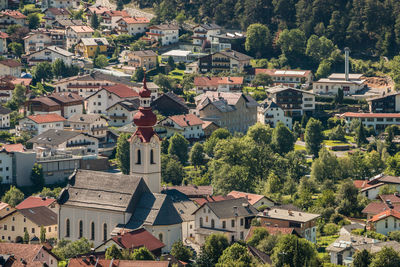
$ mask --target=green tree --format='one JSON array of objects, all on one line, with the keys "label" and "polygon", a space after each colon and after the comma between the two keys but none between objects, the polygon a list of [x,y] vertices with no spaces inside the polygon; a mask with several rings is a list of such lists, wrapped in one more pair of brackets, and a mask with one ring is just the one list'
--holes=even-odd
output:
[{"label": "green tree", "polygon": [[393,267],[400,266],[400,257],[399,253],[394,250],[393,248],[389,247],[383,247],[382,250],[376,253],[371,262],[370,267]]},{"label": "green tree", "polygon": [[175,86],[173,80],[171,79],[166,75],[159,73],[161,74],[155,75],[153,79],[155,84],[156,84],[161,88],[163,92],[167,92],[172,90],[174,87]]},{"label": "green tree", "polygon": [[327,77],[331,73],[332,69],[332,63],[328,60],[324,59],[326,60],[321,61],[315,74],[316,79],[319,79]]},{"label": "green tree", "polygon": [[59,240],[56,247],[52,249],[52,251],[58,258],[62,260],[66,260],[75,257],[75,256],[88,253],[91,249],[91,244],[86,238],[82,238],[73,242],[72,242],[68,240]]},{"label": "green tree", "polygon": [[204,164],[205,160],[204,155],[204,151],[202,143],[196,142],[193,146],[190,152],[189,159],[192,165],[196,166],[200,166]]},{"label": "green tree", "polygon": [[277,266],[288,266],[292,267],[305,266],[312,266],[316,265],[316,255],[317,253],[313,245],[308,241],[302,238],[298,238],[297,236],[293,235],[283,235],[279,240],[276,246],[273,250],[272,261]]},{"label": "green tree", "polygon": [[343,102],[344,96],[343,89],[339,88],[338,91],[338,92],[335,97],[335,102],[339,104],[342,104]]},{"label": "green tree", "polygon": [[138,82],[141,82],[143,80],[145,72],[143,68],[142,67],[138,67],[138,69],[137,67],[133,76],[133,79]]},{"label": "green tree", "polygon": [[323,182],[329,180],[336,181],[341,178],[341,174],[339,162],[336,156],[324,148],[320,150],[318,158],[314,159],[311,169],[311,177],[319,182]]},{"label": "green tree", "polygon": [[[212,157],[214,154],[214,149],[219,140],[223,139],[227,139],[231,137],[231,133],[225,128],[220,128],[216,130],[211,134],[211,135],[206,141],[204,144],[204,150],[208,156]],[[250,126],[249,130],[249,132],[251,128]]]},{"label": "green tree", "polygon": [[155,260],[155,258],[153,254],[145,247],[140,247],[142,248],[136,249],[132,252],[131,257],[130,255],[131,260]]},{"label": "green tree", "polygon": [[304,33],[300,29],[296,29],[288,30],[286,29],[280,33],[279,38],[277,43],[285,57],[288,58],[289,62],[293,63],[299,62],[304,56],[306,48],[306,38]]},{"label": "green tree", "polygon": [[364,123],[360,123],[356,131],[356,142],[358,147],[360,147],[368,142],[365,135],[365,130],[363,124]]},{"label": "green tree", "polygon": [[51,65],[52,71],[55,77],[64,77],[67,70],[67,68],[64,62],[61,58],[57,58]]},{"label": "green tree", "polygon": [[90,20],[91,26],[93,29],[97,29],[99,26],[99,21],[98,17],[96,13],[94,13],[91,17],[91,22]]},{"label": "green tree", "polygon": [[169,140],[169,144],[168,153],[170,156],[175,155],[183,165],[186,163],[188,159],[188,148],[189,142],[180,134],[175,133]]},{"label": "green tree", "polygon": [[339,190],[336,197],[338,205],[338,212],[344,215],[349,216],[358,214],[360,212],[360,208],[358,198],[357,199],[358,193],[358,189],[356,188],[351,180],[347,180],[340,185]]},{"label": "green tree", "polygon": [[45,182],[44,178],[42,165],[35,163],[33,167],[31,172],[31,176],[30,178],[33,185],[37,187],[42,188]]},{"label": "green tree", "polygon": [[253,230],[252,236],[248,239],[247,244],[254,247],[257,247],[261,241],[269,236],[269,234],[268,230],[262,227],[258,227]]},{"label": "green tree", "polygon": [[234,244],[225,249],[222,254],[218,261],[217,267],[232,266],[248,266],[250,265],[252,261],[251,257],[248,252],[247,247],[238,243],[234,243]]},{"label": "green tree", "polygon": [[228,240],[225,235],[221,234],[210,234],[206,239],[202,252],[208,256],[210,258],[213,265],[217,263],[219,258],[223,253],[224,250],[229,247],[229,243]]},{"label": "green tree", "polygon": [[19,189],[14,186],[11,186],[9,190],[3,196],[1,201],[7,203],[11,206],[14,207],[24,200],[24,194]]},{"label": "green tree", "polygon": [[94,67],[97,68],[101,68],[99,69],[106,67],[108,64],[108,60],[106,56],[104,55],[98,55],[98,56],[94,58],[93,63]]},{"label": "green tree", "polygon": [[184,21],[185,23],[186,17],[184,11],[182,10],[176,17],[176,21],[177,21],[179,25],[183,25]]},{"label": "green tree", "polygon": [[18,107],[22,106],[25,102],[26,98],[26,87],[20,84],[16,84],[14,89],[13,92],[12,99],[11,101]]},{"label": "green tree", "polygon": [[184,245],[182,241],[178,240],[179,241],[174,242],[171,249],[171,255],[172,255],[177,259],[185,262],[189,262],[191,258],[193,253],[192,252],[189,248]]},{"label": "green tree", "polygon": [[323,232],[327,235],[333,235],[337,234],[337,233],[339,230],[339,226],[333,223],[327,223],[329,224],[325,224],[323,228]]},{"label": "green tree", "polygon": [[273,84],[273,82],[272,77],[265,73],[258,73],[255,77],[253,81],[252,82],[253,85],[257,87],[262,86],[264,88],[266,87],[264,86],[269,86]]},{"label": "green tree", "polygon": [[39,17],[36,13],[32,13],[27,16],[27,17],[29,28],[30,29],[37,29],[40,23],[40,19]]},{"label": "green tree", "polygon": [[124,6],[124,4],[123,0],[117,0],[117,5],[116,10],[120,11],[123,10]]},{"label": "green tree", "polygon": [[[250,127],[249,128],[246,136],[252,139],[256,144],[261,145],[269,145],[271,142],[273,132],[273,128],[272,130],[269,125],[266,125],[258,122]],[[221,130],[222,129],[218,129],[217,131]],[[230,138],[230,133],[229,136]],[[227,138],[222,138],[225,139]]]},{"label": "green tree", "polygon": [[296,140],[295,139],[292,132],[281,122],[278,122],[278,123],[274,129],[272,135],[272,140],[271,142],[272,146],[276,152],[282,155],[285,154],[294,149],[294,144]]},{"label": "green tree", "polygon": [[57,187],[52,190],[49,188],[45,187],[44,186],[42,190],[38,195],[42,197],[57,198],[61,192],[62,190],[62,188],[61,187]]},{"label": "green tree", "polygon": [[46,81],[52,78],[53,76],[51,64],[47,62],[41,62],[32,68],[32,72],[34,80],[37,82],[41,82],[42,80]]},{"label": "green tree", "polygon": [[369,267],[372,259],[372,255],[365,249],[356,252],[353,257],[353,267]]},{"label": "green tree", "polygon": [[171,183],[174,185],[180,185],[185,175],[185,173],[182,164],[177,160],[176,156],[166,155],[163,154],[161,157],[161,166],[162,180],[166,183]]},{"label": "green tree", "polygon": [[130,50],[133,51],[137,51],[144,50],[146,46],[146,42],[142,40],[138,40],[134,42],[133,42],[130,47]]},{"label": "green tree", "polygon": [[388,175],[400,176],[400,153],[399,151],[396,155],[387,158],[386,163],[387,169],[386,167],[385,173],[390,174]]},{"label": "green tree", "polygon": [[317,157],[324,137],[322,131],[322,124],[320,121],[313,118],[310,118],[310,119],[307,124],[305,131],[305,139],[306,149],[308,153],[314,155],[312,156]]},{"label": "green tree", "polygon": [[394,185],[385,185],[379,188],[379,195],[391,195],[395,193],[398,193],[398,191]]},{"label": "green tree", "polygon": [[167,65],[169,66],[171,70],[175,69],[176,66],[174,60],[172,56],[169,56],[167,60]]},{"label": "green tree", "polygon": [[23,243],[28,244],[30,240],[30,237],[28,232],[26,228],[24,232]]},{"label": "green tree", "polygon": [[105,253],[105,258],[110,260],[113,259],[122,259],[122,254],[119,248],[114,244],[108,248],[107,249]]},{"label": "green tree", "polygon": [[24,50],[23,51],[23,47],[21,43],[13,42],[8,45],[8,49],[15,55],[18,57],[22,57],[20,56],[22,55]]},{"label": "green tree", "polygon": [[336,126],[336,127],[332,129],[332,130],[329,134],[329,136],[328,136],[330,140],[346,141],[345,134],[345,130],[343,126],[339,125]]},{"label": "green tree", "polygon": [[268,52],[271,50],[272,38],[270,31],[267,26],[262,24],[257,23],[251,25],[247,28],[245,46],[246,51],[257,58],[268,56]]},{"label": "green tree", "polygon": [[40,242],[43,243],[46,241],[46,230],[42,224],[40,231]]},{"label": "green tree", "polygon": [[130,170],[130,144],[129,142],[130,134],[124,133],[119,136],[119,137],[117,141],[116,156],[117,164],[123,174],[129,174]]}]

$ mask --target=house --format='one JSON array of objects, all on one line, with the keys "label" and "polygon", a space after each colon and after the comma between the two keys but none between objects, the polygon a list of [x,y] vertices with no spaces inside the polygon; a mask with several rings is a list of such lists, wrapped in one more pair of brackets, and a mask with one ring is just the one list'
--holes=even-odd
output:
[{"label": "house", "polygon": [[132,251],[139,248],[144,247],[148,249],[154,255],[158,257],[161,256],[161,249],[166,245],[160,241],[149,232],[143,228],[140,229],[138,229],[131,231],[124,231],[120,232],[113,236],[95,249],[95,252],[104,252],[113,245],[116,245],[118,249],[122,250],[125,249]]},{"label": "house", "polygon": [[135,36],[136,35],[146,32],[148,26],[150,22],[149,18],[143,17],[123,17],[116,21],[116,22],[118,26],[116,31],[120,34],[127,34]]},{"label": "house", "polygon": [[101,89],[96,92],[90,96],[86,98],[85,102],[86,104],[86,110],[88,114],[107,114],[107,109],[117,103],[123,100],[129,100],[138,99],[139,95],[136,90],[132,88],[122,84],[118,84],[111,86],[102,86]]},{"label": "house", "polygon": [[171,57],[175,63],[182,63],[180,62],[187,63],[193,61],[193,54],[191,51],[185,50],[171,50],[167,52],[166,52],[161,55],[161,61],[165,63],[168,62],[169,57]]},{"label": "house", "polygon": [[327,78],[323,78],[317,81],[313,81],[313,91],[315,94],[336,95],[339,89],[343,90],[344,95],[353,95],[357,93],[366,87],[364,74],[348,74],[348,77],[346,79],[346,74],[340,73],[333,73]]},{"label": "house", "polygon": [[8,75],[16,77],[20,77],[21,76],[22,68],[22,64],[19,62],[15,60],[11,59],[2,59],[4,60],[0,60],[0,76],[4,76]]},{"label": "house", "polygon": [[385,94],[385,93],[381,96],[379,96],[367,99],[367,101],[369,105],[369,112],[372,113],[399,113],[400,111],[400,93],[396,92],[392,92]]},{"label": "house", "polygon": [[95,266],[99,267],[102,266],[116,267],[120,266],[139,267],[170,267],[170,261],[160,261],[138,260],[109,260],[102,258],[98,258],[94,256],[84,256],[70,259],[68,266],[69,267]]},{"label": "house", "polygon": [[14,157],[13,156],[14,152],[22,152],[26,151],[22,144],[5,144],[0,147],[0,177],[2,177],[1,182],[3,184],[12,184],[13,182],[13,161]]},{"label": "house", "polygon": [[62,20],[58,20],[53,22],[52,24],[52,28],[57,29],[61,29],[64,33],[65,36],[65,29],[69,27],[70,26],[84,26],[85,24],[82,20],[76,19],[64,19]]},{"label": "house", "polygon": [[109,46],[109,44],[106,38],[81,38],[81,39],[75,47],[75,54],[87,58],[93,58],[97,50],[100,53],[106,53]]},{"label": "house", "polygon": [[109,125],[112,126],[122,126],[133,121],[133,118],[139,108],[139,99],[135,99],[131,100],[124,100],[116,103],[108,108],[107,109],[107,115],[109,119]]},{"label": "house", "polygon": [[216,130],[220,128],[217,124],[211,121],[204,121],[203,125],[202,126],[205,138],[206,137],[210,137],[212,133]]},{"label": "house", "polygon": [[375,199],[378,197],[380,188],[385,185],[390,185],[395,187],[397,191],[400,191],[400,177],[387,175],[383,174],[379,174],[379,175],[373,177],[368,180],[356,180],[354,181],[354,185],[359,189],[361,194],[369,199]]},{"label": "house", "polygon": [[9,128],[10,126],[10,115],[12,111],[11,110],[0,105],[0,129]]},{"label": "house", "polygon": [[196,97],[195,98],[196,108],[194,112],[204,121],[212,121],[221,127],[227,128],[230,132],[246,132],[249,127],[256,123],[257,119],[257,109],[258,103],[251,97],[241,93],[225,92],[216,92],[208,91]]},{"label": "house", "polygon": [[367,229],[374,231],[381,234],[388,235],[389,232],[396,231],[400,228],[400,212],[390,208],[390,209],[381,212],[371,218],[367,220]]},{"label": "house", "polygon": [[0,219],[4,217],[10,213],[16,210],[14,209],[16,208],[11,207],[8,203],[2,202],[0,200]]},{"label": "house", "polygon": [[315,94],[309,91],[293,88],[287,87],[277,86],[267,89],[268,100],[272,101],[280,107],[284,112],[285,116],[296,117],[300,117],[304,114],[311,117],[315,110]]},{"label": "house", "polygon": [[44,15],[43,20],[45,20],[45,25],[47,26],[51,26],[54,21],[70,19],[71,14],[67,8],[58,8],[52,7],[44,10],[45,17]]},{"label": "house", "polygon": [[27,61],[29,66],[32,66],[42,62],[47,62],[52,63],[57,59],[61,59],[67,65],[72,65],[73,59],[74,54],[68,51],[56,46],[48,46],[42,49],[31,53],[27,55],[26,56]]},{"label": "house", "polygon": [[176,190],[178,191],[189,198],[201,198],[211,196],[213,195],[213,190],[212,186],[202,186],[190,185],[187,185],[183,186],[167,186],[163,188],[163,192],[167,192],[169,190]]},{"label": "house", "polygon": [[45,47],[52,46],[64,47],[65,43],[65,30],[52,29],[40,28],[35,30],[31,30],[23,39],[24,40],[25,54],[30,54],[37,51],[44,49]]},{"label": "house", "polygon": [[50,129],[63,130],[66,119],[59,115],[55,113],[50,113],[46,114],[42,114],[32,115],[28,116],[20,121],[16,131],[24,131],[32,133],[34,136],[42,133]]},{"label": "house", "polygon": [[257,109],[257,122],[270,125],[271,127],[275,127],[279,122],[281,122],[287,127],[292,130],[292,117],[286,115],[283,109],[274,102],[269,100],[264,100]]},{"label": "house", "polygon": [[12,99],[13,90],[14,90],[16,85],[19,84],[25,86],[27,90],[30,88],[30,83],[31,85],[32,79],[30,78],[20,78],[8,75],[6,76],[0,77],[0,102],[6,102]]},{"label": "house", "polygon": [[78,44],[81,39],[84,38],[90,38],[94,32],[94,30],[89,26],[68,26],[65,31],[66,31],[66,48],[69,49]]},{"label": "house", "polygon": [[262,206],[264,206],[271,207],[275,205],[275,202],[269,198],[263,195],[261,195],[249,193],[237,191],[230,191],[232,192],[228,193],[228,196],[231,196],[235,198],[246,198],[251,205],[257,209]]},{"label": "house", "polygon": [[50,99],[55,102],[59,104],[61,112],[61,116],[62,116],[67,119],[76,114],[82,114],[83,112],[83,106],[84,98],[75,93],[68,93],[62,92],[56,93],[58,92],[54,92],[46,97]]},{"label": "house", "polygon": [[311,242],[316,243],[316,222],[320,215],[305,212],[301,212],[276,208],[272,208],[262,212],[257,215],[262,227],[263,226],[291,227],[292,227],[304,238]]},{"label": "house", "polygon": [[194,78],[194,83],[195,89],[197,94],[204,93],[207,91],[230,92],[240,92],[243,84],[243,77],[215,77],[203,76],[199,76]]},{"label": "house", "polygon": [[140,68],[145,68],[148,70],[155,68],[157,65],[157,57],[158,57],[157,53],[151,50],[133,51],[126,50],[121,53],[123,54],[122,55],[121,62],[126,62],[128,66],[130,66],[135,68],[142,67]]},{"label": "house", "polygon": [[47,197],[33,196],[29,196],[24,200],[16,206],[16,209],[24,209],[40,207],[46,207],[52,210],[56,213],[58,212],[57,209],[58,206],[56,202],[56,199]]},{"label": "house", "polygon": [[68,119],[68,123],[70,127],[73,131],[76,131],[84,133],[97,138],[103,139],[106,135],[107,129],[108,129],[107,125],[107,121],[102,115],[98,114],[75,114]]},{"label": "house", "polygon": [[0,54],[6,54],[8,51],[7,38],[9,38],[9,35],[7,33],[3,32],[0,31]]},{"label": "house", "polygon": [[10,25],[13,25],[17,24],[23,26],[25,26],[26,22],[26,16],[20,12],[16,10],[2,10],[0,13],[0,29],[6,30]]},{"label": "house", "polygon": [[280,85],[285,87],[300,88],[303,84],[307,87],[311,85],[312,81],[312,72],[309,70],[293,70],[271,69],[265,69],[255,68],[255,75],[262,73],[268,75],[272,78],[274,87]]},{"label": "house", "polygon": [[198,73],[198,62],[196,61],[194,62],[192,62],[188,64],[186,64],[186,67],[184,73],[187,74],[191,74]]},{"label": "house", "polygon": [[199,71],[202,73],[212,72],[214,73],[225,72],[238,73],[243,72],[250,68],[251,68],[250,61],[252,57],[236,51],[232,50],[224,50],[205,56],[199,58]]},{"label": "house", "polygon": [[206,237],[213,233],[219,233],[223,234],[232,242],[239,240],[244,240],[250,227],[251,220],[255,217],[258,211],[252,206],[248,202],[245,198],[236,198],[232,199],[213,202],[208,202],[199,207],[194,213],[195,217],[195,240],[200,244],[204,244]]},{"label": "house", "polygon": [[362,213],[367,215],[367,219],[371,219],[374,216],[378,214],[387,210],[394,209],[392,210],[400,212],[400,199],[399,195],[396,193],[392,195],[378,195],[378,200],[380,201],[374,201],[369,203],[362,211]]},{"label": "house", "polygon": [[204,136],[204,134],[202,126],[204,122],[194,114],[186,114],[184,115],[178,115],[170,116],[161,121],[160,122],[161,125],[182,129],[183,131],[182,135],[186,138],[189,139],[198,139]]},{"label": "house", "polygon": [[14,242],[18,243],[22,241],[25,231],[26,230],[31,238],[35,237],[40,237],[41,226],[45,227],[46,233],[46,238],[48,239],[57,237],[57,214],[48,208],[43,206],[38,207],[34,207],[25,209],[18,209],[11,213],[0,219],[1,231],[1,240],[4,242]]},{"label": "house", "polygon": [[156,110],[161,114],[164,116],[169,116],[174,115],[185,114],[189,113],[189,109],[184,100],[185,99],[183,99],[172,92],[168,92],[161,95],[157,98],[151,103],[152,108]]},{"label": "house", "polygon": [[161,24],[159,25],[155,25],[148,27],[148,32],[146,32],[146,36],[145,40],[152,42],[158,42],[162,46],[170,45],[178,42],[179,40],[179,26],[171,24]]},{"label": "house", "polygon": [[94,13],[95,14],[100,17],[103,13],[110,11],[111,10],[107,7],[100,5],[92,5],[88,7],[87,7],[85,11],[86,12],[87,20],[90,21],[91,21],[91,17]]},{"label": "house", "polygon": [[78,9],[80,5],[80,1],[74,0],[43,0],[42,3],[42,8],[51,8],[51,7],[55,8],[59,8],[74,9],[74,10]]},{"label": "house", "polygon": [[218,34],[212,34],[210,35],[211,43],[211,52],[219,52],[225,50],[233,50],[241,52],[244,51],[244,46],[246,38],[246,34],[245,32],[233,31],[228,31]]},{"label": "house", "polygon": [[78,131],[74,131],[58,130],[50,129],[34,137],[26,142],[33,144],[33,149],[39,157],[43,157],[49,155],[55,154],[56,151],[70,152],[73,155],[97,155],[98,151],[98,139],[93,136]]},{"label": "house", "polygon": [[35,244],[26,244],[8,243],[4,243],[0,243],[0,253],[6,261],[4,266],[22,266],[37,267],[41,267],[45,265],[51,267],[58,267],[58,259],[45,245]]},{"label": "house", "polygon": [[213,23],[208,23],[210,24],[200,24],[193,27],[193,34],[192,38],[193,40],[193,44],[196,45],[202,46],[205,40],[211,41],[211,36],[220,34],[221,32],[222,27],[219,26]]},{"label": "house", "polygon": [[123,18],[130,18],[131,16],[124,10],[119,11],[117,10],[110,10],[102,13],[101,21],[100,25],[109,30],[113,30],[118,28],[118,21]]},{"label": "house", "polygon": [[362,113],[350,112],[346,112],[344,113],[339,115],[339,118],[343,118],[347,124],[350,124],[352,120],[360,120],[364,126],[364,127],[368,128],[371,127],[375,130],[379,132],[384,131],[386,127],[393,125],[399,125],[400,123],[400,114],[398,113]]}]

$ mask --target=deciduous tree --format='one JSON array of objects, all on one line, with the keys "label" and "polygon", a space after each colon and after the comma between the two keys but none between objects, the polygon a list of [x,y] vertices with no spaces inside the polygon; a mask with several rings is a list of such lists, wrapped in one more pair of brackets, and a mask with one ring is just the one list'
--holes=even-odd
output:
[{"label": "deciduous tree", "polygon": [[116,156],[117,163],[119,167],[123,174],[129,174],[130,170],[130,145],[129,141],[130,135],[126,133],[122,133],[119,137],[117,141]]}]

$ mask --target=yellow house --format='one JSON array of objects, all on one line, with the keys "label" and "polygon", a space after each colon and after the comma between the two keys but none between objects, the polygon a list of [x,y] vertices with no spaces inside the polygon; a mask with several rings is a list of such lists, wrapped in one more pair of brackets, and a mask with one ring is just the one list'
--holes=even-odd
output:
[{"label": "yellow house", "polygon": [[95,53],[98,47],[101,54],[107,52],[107,47],[108,49],[109,44],[106,38],[82,38],[76,46],[75,49],[75,54],[79,56],[82,56],[86,58],[92,58],[95,54]]},{"label": "yellow house", "polygon": [[46,239],[57,238],[58,234],[58,227],[57,214],[48,208],[43,206],[30,208],[17,210],[10,213],[4,217],[0,219],[0,241],[15,242],[21,242],[27,229],[27,231],[31,240],[34,237],[40,238],[41,225],[46,231]]},{"label": "yellow house", "polygon": [[8,203],[2,202],[0,200],[0,219],[6,216],[12,212],[15,211],[15,208],[11,207]]}]

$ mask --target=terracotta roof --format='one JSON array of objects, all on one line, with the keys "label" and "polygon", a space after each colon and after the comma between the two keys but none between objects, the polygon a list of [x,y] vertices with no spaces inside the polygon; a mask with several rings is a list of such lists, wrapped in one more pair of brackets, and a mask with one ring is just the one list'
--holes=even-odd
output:
[{"label": "terracotta roof", "polygon": [[170,119],[180,126],[181,127],[186,127],[190,126],[201,125],[203,124],[203,120],[202,120],[195,115],[193,114],[187,114],[183,115],[176,115],[168,117]]},{"label": "terracotta roof", "polygon": [[39,102],[45,105],[50,107],[53,106],[59,106],[59,104],[48,97],[46,96],[39,96],[41,97],[37,97],[29,100],[26,102]]},{"label": "terracotta roof", "polygon": [[200,206],[206,203],[211,202],[220,201],[229,199],[233,199],[235,197],[230,196],[226,196],[219,195],[215,196],[210,196],[199,198],[190,198],[191,200]]},{"label": "terracotta roof", "polygon": [[392,204],[395,203],[400,203],[400,195],[397,193],[393,194],[387,195],[381,195],[379,196],[382,201],[387,201],[389,200]]},{"label": "terracotta roof", "polygon": [[392,210],[394,209],[390,209],[385,211],[384,211],[373,216],[368,222],[376,222],[388,217],[392,216],[398,219],[400,219],[400,212],[398,211]]},{"label": "terracotta roof", "polygon": [[110,10],[106,11],[103,13],[108,14],[108,15],[112,17],[116,16],[115,17],[119,16],[124,17],[130,17],[130,15],[126,12],[128,11],[122,10],[121,11],[115,10]]},{"label": "terracotta roof", "polygon": [[51,100],[52,99],[57,102],[64,103],[62,104],[77,102],[83,102],[84,98],[80,96],[76,93],[66,92],[55,92],[48,96]]},{"label": "terracotta roof", "polygon": [[105,12],[110,11],[110,9],[106,7],[102,6],[91,6],[87,8],[89,9],[88,10],[92,12],[92,13],[101,14]]},{"label": "terracotta roof", "polygon": [[15,78],[11,80],[11,83],[15,85],[19,84],[27,86],[31,84],[32,80],[32,78],[17,78],[13,77]]},{"label": "terracotta roof", "polygon": [[363,118],[400,118],[400,114],[398,113],[360,113],[350,112],[346,112],[340,115],[340,116],[344,117]]},{"label": "terracotta roof", "polygon": [[1,145],[0,150],[4,149],[7,152],[24,152],[25,150],[24,146],[21,144],[6,144],[2,146]]},{"label": "terracotta roof", "polygon": [[194,80],[194,85],[197,86],[205,86],[216,87],[220,84],[235,84],[239,85],[243,84],[243,77],[208,77],[202,76],[204,77],[195,77]]},{"label": "terracotta roof", "polygon": [[145,247],[150,251],[154,251],[162,248],[166,245],[163,243],[146,230],[142,228],[143,229],[138,229],[133,231],[124,233],[124,234],[112,237],[112,239],[116,243],[121,247],[127,249],[134,249],[139,248],[144,246]]},{"label": "terracotta roof", "polygon": [[0,13],[0,17],[2,15],[6,15],[16,19],[23,19],[28,18],[25,15],[20,12],[16,10],[5,10]]},{"label": "terracotta roof", "polygon": [[69,28],[78,33],[91,33],[95,31],[89,26],[69,26]]},{"label": "terracotta roof", "polygon": [[199,186],[191,185],[188,185],[184,186],[169,186],[165,189],[175,189],[180,192],[184,194],[189,197],[205,196],[209,196],[213,194],[213,190],[212,186]]},{"label": "terracotta roof", "polygon": [[132,88],[122,84],[115,84],[117,85],[109,86],[105,86],[101,87],[103,88],[109,92],[114,94],[121,98],[128,98],[135,97],[139,97],[139,94],[133,89]]},{"label": "terracotta roof", "polygon": [[1,210],[5,208],[11,206],[7,203],[3,202],[0,201],[0,210]]},{"label": "terracotta roof", "polygon": [[27,198],[15,207],[17,208],[15,209],[25,209],[29,208],[40,207],[42,206],[47,207],[49,206],[56,201],[56,199],[50,198],[44,198],[36,196],[31,196]]},{"label": "terracotta roof", "polygon": [[356,188],[361,189],[363,188],[367,185],[368,181],[369,180],[354,180],[353,183]]},{"label": "terracotta roof", "polygon": [[66,121],[66,119],[59,115],[54,113],[51,113],[47,114],[40,114],[28,116],[27,118],[39,124],[42,123],[46,123],[55,122]]},{"label": "terracotta roof", "polygon": [[125,21],[127,24],[135,24],[150,23],[150,20],[148,18],[144,17],[123,17],[121,20]]},{"label": "terracotta roof", "polygon": [[23,65],[19,62],[15,60],[9,59],[3,59],[5,60],[1,60],[0,63],[0,64],[13,68],[22,66]]},{"label": "terracotta roof", "polygon": [[[43,261],[34,261],[39,252],[43,247],[43,245],[35,244],[28,244],[8,243],[0,243],[0,254],[5,255],[13,255],[16,260],[11,266],[20,267],[26,266],[33,267],[42,267],[45,262]],[[23,264],[22,261],[24,261],[28,264]]]},{"label": "terracotta roof", "polygon": [[72,14],[67,10],[69,9],[63,8],[49,8],[44,11],[46,12],[48,11],[54,15],[68,15]]},{"label": "terracotta roof", "polygon": [[82,258],[71,258],[68,264],[68,267],[81,267],[81,266],[85,267],[89,266],[104,267],[168,267],[170,262],[166,261],[149,261],[127,260],[113,260],[99,259],[95,258],[91,263],[89,257],[87,257]]},{"label": "terracotta roof", "polygon": [[264,198],[265,198],[273,202],[273,201],[266,197],[267,196],[262,195],[254,194],[244,192],[234,191],[230,191],[232,192],[228,193],[228,196],[231,196],[235,198],[246,198],[252,206],[260,200]]},{"label": "terracotta roof", "polygon": [[9,35],[6,33],[0,31],[0,38],[3,39],[9,38]]}]

